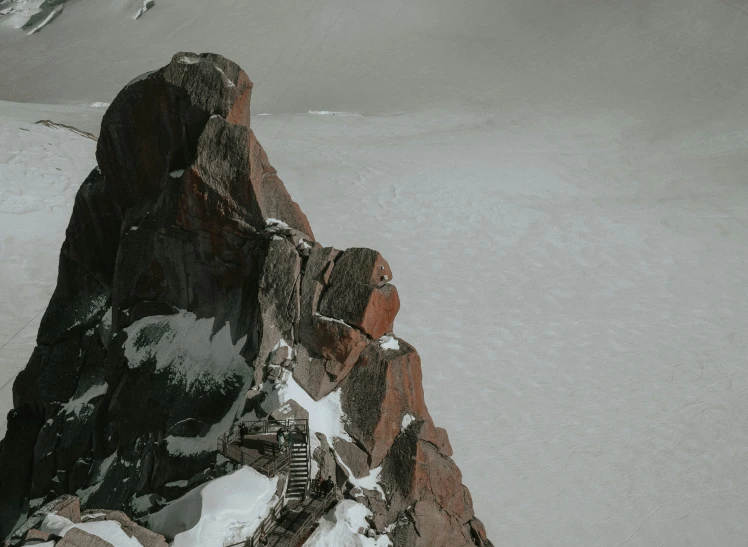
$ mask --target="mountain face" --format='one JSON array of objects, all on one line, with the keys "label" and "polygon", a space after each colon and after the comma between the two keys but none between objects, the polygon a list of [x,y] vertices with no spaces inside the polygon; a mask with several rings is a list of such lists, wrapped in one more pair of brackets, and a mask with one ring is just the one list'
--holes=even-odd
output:
[{"label": "mountain face", "polygon": [[[8,536],[33,511],[61,494],[77,494],[84,509],[101,508],[122,512],[142,521],[192,488],[232,470],[232,463],[216,453],[216,441],[239,419],[308,415],[313,435],[314,465],[323,476],[334,475],[348,496],[372,510],[372,525],[380,534],[397,529],[408,546],[490,545],[454,461],[446,431],[435,426],[424,403],[420,360],[416,350],[391,332],[400,303],[389,264],[377,251],[358,247],[340,251],[317,243],[305,215],[289,195],[250,126],[251,80],[235,63],[215,54],[178,53],[168,66],[137,78],[120,92],[103,118],[96,156],[98,163],[78,192],[60,255],[57,286],[40,326],[35,351],[13,386],[14,405],[0,449],[0,537]],[[329,408],[339,410],[330,428]]]}]

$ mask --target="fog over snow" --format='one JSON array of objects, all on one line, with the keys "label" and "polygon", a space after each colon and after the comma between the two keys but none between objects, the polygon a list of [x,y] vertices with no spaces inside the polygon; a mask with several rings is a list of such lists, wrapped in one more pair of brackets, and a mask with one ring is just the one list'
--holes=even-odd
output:
[{"label": "fog over snow", "polygon": [[39,319],[54,287],[59,249],[77,188],[94,164],[94,142],[69,132],[29,123],[45,117],[98,133],[97,122],[118,89],[141,73],[165,64],[176,50],[215,51],[239,62],[254,82],[252,123],[269,157],[324,245],[375,247],[390,262],[402,303],[395,327],[397,336],[415,345],[423,358],[425,396],[436,424],[446,428],[478,514],[495,544],[518,546],[723,546],[744,544],[748,531],[748,311],[748,66],[748,0],[654,0],[650,2],[553,2],[549,0],[379,2],[311,0],[300,9],[294,2],[162,1],[136,21],[106,3],[70,3],[56,19],[32,36],[10,26],[0,27],[0,100],[64,103],[46,107],[0,103],[0,411],[10,409],[12,378],[31,354]]}]

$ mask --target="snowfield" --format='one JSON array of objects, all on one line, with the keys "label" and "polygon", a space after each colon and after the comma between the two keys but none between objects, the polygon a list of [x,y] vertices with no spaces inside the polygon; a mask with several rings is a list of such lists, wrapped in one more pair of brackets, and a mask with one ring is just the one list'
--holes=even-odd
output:
[{"label": "snowfield", "polygon": [[[530,546],[629,543],[727,545],[743,542],[748,497],[746,460],[748,405],[748,318],[743,301],[748,285],[748,187],[733,183],[730,172],[746,162],[747,120],[738,117],[676,138],[656,137],[627,117],[543,119],[517,124],[496,117],[436,113],[387,117],[339,117],[302,114],[290,118],[259,117],[254,120],[258,135],[293,196],[307,213],[320,241],[337,247],[370,246],[381,251],[391,264],[403,304],[395,326],[398,336],[416,345],[423,358],[425,394],[436,423],[447,428],[478,513],[495,542]],[[24,366],[32,350],[38,317],[53,289],[58,252],[76,188],[93,164],[93,142],[70,132],[2,121],[3,153],[24,147],[2,164],[3,326],[3,404],[9,409],[12,372]],[[333,404],[317,430],[340,428]]]}]

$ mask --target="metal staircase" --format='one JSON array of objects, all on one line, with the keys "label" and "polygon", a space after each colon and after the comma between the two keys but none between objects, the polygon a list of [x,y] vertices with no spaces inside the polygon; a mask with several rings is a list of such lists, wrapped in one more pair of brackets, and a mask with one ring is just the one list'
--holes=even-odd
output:
[{"label": "metal staircase", "polygon": [[310,469],[311,459],[308,427],[295,427],[288,435],[288,448],[290,455],[290,460],[288,482],[286,493],[286,498],[291,499],[304,499],[307,495],[310,478]]}]

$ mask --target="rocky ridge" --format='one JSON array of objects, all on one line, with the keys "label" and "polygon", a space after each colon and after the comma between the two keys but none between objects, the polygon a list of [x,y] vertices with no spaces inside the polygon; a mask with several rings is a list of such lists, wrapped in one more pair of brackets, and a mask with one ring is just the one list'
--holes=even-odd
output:
[{"label": "rocky ridge", "polygon": [[121,511],[140,521],[192,488],[232,470],[233,464],[215,452],[215,441],[239,419],[298,416],[315,411],[281,395],[291,381],[316,403],[339,397],[344,432],[331,437],[318,430],[313,443],[315,467],[345,487],[346,495],[372,510],[371,530],[398,535],[406,546],[490,545],[454,460],[446,431],[435,426],[424,403],[420,359],[415,349],[392,333],[400,303],[388,262],[374,249],[353,248],[341,251],[316,242],[306,216],[289,195],[250,126],[251,80],[236,64],[216,54],[178,53],[166,67],[136,79],[122,90],[105,114],[97,147],[97,166],[79,190],[60,256],[57,287],[40,326],[35,352],[14,384],[14,410],[9,414],[7,434],[0,447],[0,537],[6,536],[43,504],[63,494],[77,494],[83,507]]}]

